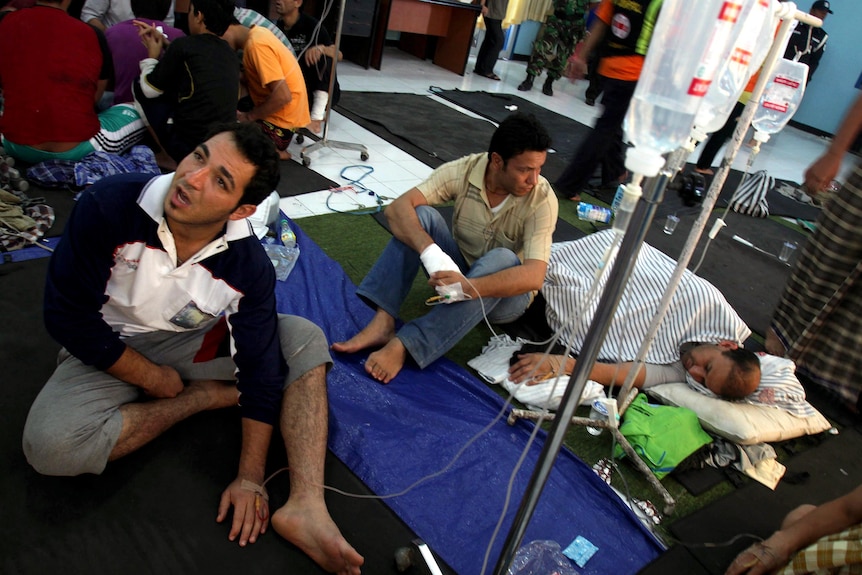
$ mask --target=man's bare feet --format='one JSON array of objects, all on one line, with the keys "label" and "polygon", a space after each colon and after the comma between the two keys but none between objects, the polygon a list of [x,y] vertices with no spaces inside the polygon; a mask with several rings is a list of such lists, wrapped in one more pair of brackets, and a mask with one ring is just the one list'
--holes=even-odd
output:
[{"label": "man's bare feet", "polygon": [[322,120],[311,120],[307,128],[312,132],[316,134],[320,134],[322,129]]},{"label": "man's bare feet", "polygon": [[336,342],[330,347],[335,351],[345,353],[354,353],[372,347],[377,347],[387,344],[394,336],[395,319],[382,309],[378,309],[375,315],[366,327],[353,337],[345,342]]},{"label": "man's bare feet", "polygon": [[292,157],[291,153],[286,150],[278,150],[278,152],[280,160],[290,160]]},{"label": "man's bare feet", "polygon": [[781,357],[785,357],[786,353],[786,348],[772,328],[769,328],[765,337],[764,346],[766,350],[769,354]]},{"label": "man's bare feet", "polygon": [[215,380],[192,380],[186,388],[183,393],[200,393],[205,395],[207,399],[207,409],[210,410],[235,406],[238,404],[239,394],[235,382]]},{"label": "man's bare feet", "polygon": [[280,535],[298,547],[325,570],[340,575],[359,575],[364,559],[344,538],[330,516],[322,501],[318,503],[314,501],[303,502],[289,499],[287,503],[272,515],[271,522],[273,529]]},{"label": "man's bare feet", "polygon": [[382,383],[387,384],[397,375],[405,363],[407,355],[407,351],[403,344],[397,337],[393,337],[383,348],[369,355],[365,365],[366,372]]},{"label": "man's bare feet", "polygon": [[697,173],[704,175],[708,175],[710,176],[714,175],[714,171],[710,168],[699,168],[695,167],[694,170]]}]

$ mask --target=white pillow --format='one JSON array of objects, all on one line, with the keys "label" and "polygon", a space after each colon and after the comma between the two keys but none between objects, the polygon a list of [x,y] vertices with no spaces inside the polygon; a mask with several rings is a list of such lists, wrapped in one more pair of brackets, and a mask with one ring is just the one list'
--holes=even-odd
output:
[{"label": "white pillow", "polygon": [[705,429],[736,443],[744,445],[785,440],[805,435],[819,433],[829,429],[833,426],[824,416],[812,408],[814,414],[808,417],[801,417],[776,407],[729,401],[711,398],[697,392],[684,383],[668,383],[649,387],[647,392],[666,404],[688,408],[694,411]]}]

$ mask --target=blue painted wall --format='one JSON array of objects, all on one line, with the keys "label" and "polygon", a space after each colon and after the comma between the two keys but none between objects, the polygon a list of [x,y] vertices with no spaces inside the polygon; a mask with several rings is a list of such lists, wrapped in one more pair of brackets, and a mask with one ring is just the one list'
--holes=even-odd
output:
[{"label": "blue painted wall", "polygon": [[[861,94],[855,86],[862,71],[862,53],[858,36],[862,31],[862,0],[829,0],[834,14],[828,15],[823,26],[829,35],[825,53],[815,74],[807,89],[802,104],[792,120],[834,135],[845,113],[854,100]],[[800,10],[807,11],[811,4],[807,0],[802,0],[796,4]]]}]

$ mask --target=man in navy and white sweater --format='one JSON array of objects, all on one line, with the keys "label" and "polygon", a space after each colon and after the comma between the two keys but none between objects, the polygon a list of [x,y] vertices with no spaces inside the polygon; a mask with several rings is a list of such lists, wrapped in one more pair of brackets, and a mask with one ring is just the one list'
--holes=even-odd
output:
[{"label": "man in navy and white sweater", "polygon": [[69,476],[102,472],[108,462],[133,452],[181,420],[199,412],[238,404],[242,420],[242,443],[237,476],[222,494],[217,519],[222,522],[234,507],[229,539],[246,546],[266,531],[269,515],[263,481],[273,425],[279,423],[290,462],[291,490],[289,501],[272,515],[273,528],[328,571],[356,575],[364,559],[346,542],[326,509],[322,487],[327,428],[326,372],[331,362],[325,336],[317,326],[301,318],[276,314],[274,269],[246,219],[279,182],[279,159],[271,142],[252,124],[235,124],[223,126],[179,163],[176,173],[161,176],[127,175],[104,179],[81,195],[50,264],[45,296],[45,321],[50,334],[62,345],[57,368],[32,405],[23,433],[23,448],[29,462],[40,474]]}]

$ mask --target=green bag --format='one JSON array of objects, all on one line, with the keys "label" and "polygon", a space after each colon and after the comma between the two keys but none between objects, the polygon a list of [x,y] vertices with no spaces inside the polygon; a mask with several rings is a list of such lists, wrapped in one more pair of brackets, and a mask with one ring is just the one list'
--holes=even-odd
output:
[{"label": "green bag", "polygon": [[[702,428],[695,412],[689,409],[648,403],[646,394],[639,394],[626,411],[619,430],[659,480],[670,472],[683,460],[706,444],[711,443],[712,439]],[[615,457],[619,458],[625,454],[618,444],[615,450]]]}]

